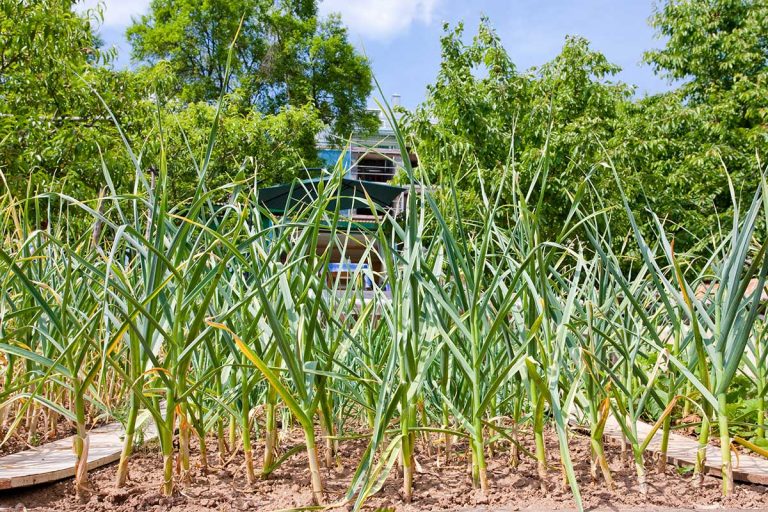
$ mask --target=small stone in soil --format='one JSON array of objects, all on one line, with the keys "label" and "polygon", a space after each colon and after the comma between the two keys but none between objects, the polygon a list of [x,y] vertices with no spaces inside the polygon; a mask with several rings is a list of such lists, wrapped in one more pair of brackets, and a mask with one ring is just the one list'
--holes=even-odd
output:
[{"label": "small stone in soil", "polygon": [[232,506],[234,509],[243,511],[248,509],[249,507],[247,503],[242,499],[238,498],[239,499],[235,499],[232,503]]},{"label": "small stone in soil", "polygon": [[107,496],[106,500],[114,504],[119,504],[123,502],[128,498],[129,494],[126,492],[119,492],[114,494]]},{"label": "small stone in soil", "polygon": [[150,506],[156,505],[160,502],[161,496],[158,494],[150,494],[144,498],[141,503],[142,507],[146,508]]}]

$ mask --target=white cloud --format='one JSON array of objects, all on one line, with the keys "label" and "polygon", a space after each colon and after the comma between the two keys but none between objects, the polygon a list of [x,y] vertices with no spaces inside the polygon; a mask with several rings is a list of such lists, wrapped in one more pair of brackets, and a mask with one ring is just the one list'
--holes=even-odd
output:
[{"label": "white cloud", "polygon": [[[324,14],[335,12],[341,13],[344,22],[354,34],[367,39],[386,39],[405,31],[415,23],[431,24],[437,5],[442,0],[320,0],[320,11]],[[80,0],[74,8],[81,12],[96,7],[99,3],[103,3],[104,27],[113,28],[124,28],[131,24],[131,16],[138,16],[147,12],[151,0]]]},{"label": "white cloud", "polygon": [[413,24],[418,22],[425,24],[431,23],[435,9],[440,0],[323,0],[320,5],[321,12],[325,14],[332,12],[337,12],[341,13],[343,21],[349,27],[350,31],[363,38],[378,39],[386,39],[406,30]]},{"label": "white cloud", "polygon": [[103,3],[103,14],[104,16],[103,27],[126,27],[131,24],[131,20],[132,16],[138,16],[145,13],[148,9],[150,0],[105,0],[101,2],[98,0],[82,0],[75,5],[75,9],[80,12],[96,7],[99,3]]}]

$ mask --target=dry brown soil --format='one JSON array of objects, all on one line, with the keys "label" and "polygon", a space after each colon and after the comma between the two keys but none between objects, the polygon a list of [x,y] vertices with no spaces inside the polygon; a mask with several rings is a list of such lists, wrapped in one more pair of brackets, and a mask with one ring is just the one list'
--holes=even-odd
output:
[{"label": "dry brown soil", "polygon": [[[46,510],[130,512],[149,511],[271,511],[304,507],[312,503],[305,455],[294,455],[268,478],[249,487],[245,480],[242,455],[236,454],[224,466],[212,467],[219,462],[217,453],[209,453],[210,469],[205,475],[198,467],[192,470],[190,483],[178,486],[177,494],[169,499],[158,494],[162,480],[160,456],[155,449],[147,448],[134,455],[131,461],[131,481],[127,488],[119,489],[114,486],[116,466],[112,465],[90,472],[90,481],[94,492],[83,502],[74,499],[71,480],[18,491],[0,492],[0,508]],[[571,492],[562,482],[560,470],[556,468],[557,442],[552,432],[548,432],[547,442],[553,468],[549,473],[548,492],[541,492],[534,462],[525,458],[517,468],[510,467],[508,454],[502,451],[488,461],[491,490],[487,496],[473,489],[467,471],[466,446],[459,443],[451,463],[438,465],[434,456],[428,458],[423,443],[417,459],[421,470],[416,476],[413,503],[404,503],[400,492],[401,484],[394,470],[382,490],[366,502],[366,510],[389,508],[398,511],[501,510],[565,510],[574,508]],[[719,479],[708,476],[700,488],[691,481],[690,474],[681,475],[676,468],[668,466],[666,474],[658,474],[652,461],[647,461],[649,491],[646,497],[638,492],[636,474],[631,463],[622,461],[618,445],[607,443],[616,490],[609,491],[602,481],[592,482],[589,469],[589,446],[587,438],[577,435],[571,439],[571,450],[585,506],[592,509],[627,510],[655,510],[673,508],[708,510],[722,508],[768,510],[768,487],[737,483],[734,495],[725,499],[721,496]],[[365,450],[365,440],[343,442],[339,449],[344,468],[323,469],[327,502],[341,502],[357,463]],[[295,432],[281,444],[286,448],[300,442],[300,432]],[[350,505],[340,505],[337,510],[350,510]],[[198,452],[193,450],[194,462],[198,460]],[[215,449],[215,441],[208,444]]]},{"label": "dry brown soil", "polygon": [[[46,422],[41,421],[38,426],[37,433],[31,443],[26,429],[23,422],[17,427],[8,439],[0,448],[0,456],[8,455],[14,453],[25,450],[74,435],[77,432],[72,423],[61,417],[57,422],[55,430],[49,429],[50,425]],[[7,429],[0,426],[0,442],[4,439],[7,434]]]}]

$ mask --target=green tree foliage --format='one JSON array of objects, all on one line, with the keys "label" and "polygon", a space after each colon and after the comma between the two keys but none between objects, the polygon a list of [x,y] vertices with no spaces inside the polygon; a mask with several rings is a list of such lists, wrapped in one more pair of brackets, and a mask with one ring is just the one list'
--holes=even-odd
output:
[{"label": "green tree foliage", "polygon": [[[651,22],[661,36],[668,38],[665,48],[647,52],[645,57],[647,62],[651,63],[656,71],[674,80],[682,80],[681,90],[696,103],[711,101],[713,95],[731,92],[743,92],[765,85],[768,55],[768,3],[763,0],[712,0],[704,1],[682,0],[671,0],[657,7]],[[746,107],[754,96],[748,95],[741,99]]]},{"label": "green tree foliage", "polygon": [[[640,102],[639,119],[632,120],[626,125],[656,150],[650,152],[653,160],[637,170],[654,166],[654,174],[667,176],[665,181],[648,181],[650,185],[661,183],[673,190],[672,194],[656,187],[653,195],[665,203],[660,210],[693,232],[696,239],[717,228],[718,217],[730,218],[732,201],[725,167],[739,192],[750,194],[758,183],[761,162],[765,162],[768,137],[768,3],[764,0],[711,0],[707,1],[671,0],[658,7],[650,22],[667,41],[664,48],[647,52],[644,59],[662,76],[681,82],[676,91]],[[630,151],[630,162],[643,161],[643,155]]]},{"label": "green tree foliage", "polygon": [[[614,163],[632,208],[641,212],[649,205],[665,222],[681,248],[692,248],[733,216],[729,177],[738,193],[750,193],[757,185],[768,139],[768,2],[727,0],[672,0],[659,6],[650,22],[667,41],[662,49],[647,52],[645,58],[657,72],[680,84],[670,92],[633,100],[631,87],[611,79],[620,70],[581,38],[567,37],[560,55],[539,68],[519,72],[486,19],[481,22],[477,35],[467,43],[461,25],[447,30],[442,40],[442,63],[435,83],[429,87],[427,99],[406,121],[417,153],[431,165],[422,169],[439,188],[454,180],[468,212],[474,210],[483,193],[479,183],[493,184],[500,167],[512,157],[517,162],[535,162],[545,152],[546,200],[540,211],[547,229],[556,231],[567,214],[571,194],[587,176],[604,206],[612,209],[612,228],[621,236],[629,228],[609,162]],[[534,177],[522,175],[524,191]],[[458,168],[467,175],[455,175]],[[537,169],[523,164],[521,169]]]},{"label": "green tree foliage", "polygon": [[[183,101],[215,101],[223,88],[238,95],[244,109],[255,107],[263,112],[277,113],[287,104],[298,108],[311,103],[323,119],[338,135],[347,136],[355,129],[369,130],[375,128],[377,119],[365,112],[366,101],[372,89],[372,76],[367,60],[356,52],[348,41],[347,32],[338,16],[319,19],[316,0],[212,0],[204,2],[193,0],[152,0],[149,13],[137,20],[127,31],[135,61],[153,64],[166,59],[179,79],[179,92]],[[229,46],[234,39],[235,45],[230,80],[225,83],[225,73]]]},{"label": "green tree foliage", "polygon": [[29,181],[33,189],[59,179],[68,191],[89,195],[100,181],[100,173],[94,173],[98,168],[82,166],[83,161],[93,160],[100,145],[107,161],[122,153],[114,150],[117,134],[98,98],[89,88],[88,83],[93,84],[116,109],[133,108],[137,85],[129,72],[113,72],[100,65],[109,62],[111,54],[98,49],[99,41],[92,33],[92,26],[102,15],[95,9],[82,16],[72,12],[73,0],[24,1],[0,0],[0,166],[13,190],[23,190]]},{"label": "green tree foliage", "polygon": [[[103,169],[105,165],[117,190],[131,190],[134,171],[115,121],[147,172],[156,165],[158,116],[164,126],[173,198],[187,197],[192,183],[198,182],[189,160],[200,161],[201,155],[190,153],[190,148],[204,148],[217,110],[213,101],[186,101],[177,93],[182,80],[167,61],[136,70],[113,70],[109,65],[114,55],[101,49],[94,31],[101,19],[100,8],[82,14],[73,11],[73,0],[45,0],[30,2],[0,0],[0,167],[12,191],[22,197],[29,186],[34,191],[57,190],[82,198],[95,198],[105,185]],[[309,103],[293,106],[276,101],[267,112],[245,107],[241,88],[225,96],[218,128],[218,138],[208,176],[211,185],[220,184],[244,171],[267,184],[305,175],[305,168],[316,165],[315,135],[324,127],[321,111]]]},{"label": "green tree foliage", "polygon": [[[135,60],[148,64],[135,70],[111,70],[112,52],[102,50],[94,32],[102,16],[98,8],[84,14],[73,13],[74,0],[0,0],[0,168],[13,191],[62,189],[78,197],[95,197],[104,185],[102,166],[107,165],[118,188],[130,187],[133,173],[112,115],[147,169],[154,164],[157,118],[165,128],[174,195],[185,196],[193,179],[183,162],[201,158],[187,149],[203,147],[222,88],[225,94],[214,161],[207,178],[215,185],[245,172],[268,184],[306,174],[304,168],[316,165],[315,135],[326,127],[345,138],[353,128],[371,128],[376,121],[365,113],[365,101],[372,88],[369,63],[350,46],[347,33],[338,16],[318,17],[317,0],[153,0],[150,11],[128,30]],[[737,193],[754,190],[768,144],[768,3],[764,0],[669,0],[658,5],[650,22],[666,43],[644,55],[647,63],[677,86],[671,92],[635,99],[631,87],[613,79],[619,69],[580,37],[567,37],[559,55],[539,68],[518,70],[487,19],[472,39],[466,38],[462,24],[445,30],[440,69],[423,105],[405,116],[413,146],[426,164],[419,169],[442,192],[455,182],[465,218],[471,220],[488,189],[498,184],[499,169],[511,159],[522,164],[521,191],[538,182],[536,172],[547,172],[545,202],[538,211],[547,230],[557,231],[567,213],[571,195],[587,176],[611,215],[613,229],[618,236],[628,229],[612,171],[603,164],[613,162],[633,208],[640,213],[647,205],[661,217],[680,248],[690,248],[732,217],[731,180]],[[225,82],[227,50],[236,40],[231,80]]]},{"label": "green tree foliage", "polygon": [[[424,169],[430,182],[440,184],[456,182],[469,212],[475,209],[482,196],[481,183],[493,185],[501,167],[512,161],[530,163],[541,161],[542,152],[546,151],[549,177],[546,213],[554,230],[567,211],[568,196],[591,170],[588,163],[597,160],[602,152],[601,142],[611,138],[631,92],[628,86],[607,80],[620,69],[609,63],[603,55],[592,50],[585,38],[567,37],[561,54],[540,68],[521,73],[517,70],[488,21],[483,20],[475,37],[468,44],[463,40],[463,25],[447,31],[442,40],[442,61],[436,83],[429,86],[427,100],[406,121],[420,157],[431,164]],[[523,188],[538,180],[532,175],[523,175]],[[467,176],[454,176],[456,168],[469,169]],[[521,165],[522,169],[545,171],[537,165]]]},{"label": "green tree foliage", "polygon": [[[213,150],[208,171],[208,183],[211,188],[224,185],[244,175],[262,185],[269,185],[307,177],[306,169],[317,165],[317,153],[315,149],[315,136],[322,127],[317,111],[310,106],[298,108],[285,108],[273,115],[264,115],[254,110],[244,115],[229,97],[219,117],[216,143]],[[173,179],[169,184],[169,192],[173,198],[189,197],[197,183],[196,169],[200,167],[217,109],[205,101],[187,104],[178,112],[167,111],[163,113],[163,124],[166,128],[165,137],[169,174]],[[159,147],[153,147],[148,150],[150,162]]]},{"label": "green tree foliage", "polygon": [[610,63],[602,53],[592,50],[585,39],[578,37],[567,37],[560,54],[537,71],[532,82],[534,90],[526,114],[527,124],[522,127],[521,139],[526,142],[522,160],[530,164],[544,151],[548,164],[546,186],[551,187],[543,213],[554,231],[560,229],[569,209],[573,193],[587,176],[591,176],[594,187],[603,194],[612,188],[613,178],[610,173],[595,164],[605,159],[604,144],[615,137],[617,127],[621,126],[632,91],[631,86],[610,80],[621,68]]}]

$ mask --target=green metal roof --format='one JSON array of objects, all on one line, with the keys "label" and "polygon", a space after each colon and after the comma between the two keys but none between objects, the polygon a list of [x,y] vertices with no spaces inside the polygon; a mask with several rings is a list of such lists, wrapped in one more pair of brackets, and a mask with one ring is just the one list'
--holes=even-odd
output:
[{"label": "green metal roof", "polygon": [[[335,210],[339,201],[339,208],[343,210],[355,208],[370,208],[366,195],[370,198],[374,205],[381,208],[391,207],[395,198],[405,191],[405,188],[381,183],[343,178],[334,198],[328,202],[327,210]],[[306,180],[259,189],[259,202],[269,210],[276,213],[283,213],[300,204],[310,204],[318,199],[318,188],[326,187],[331,178],[326,177]]]}]

